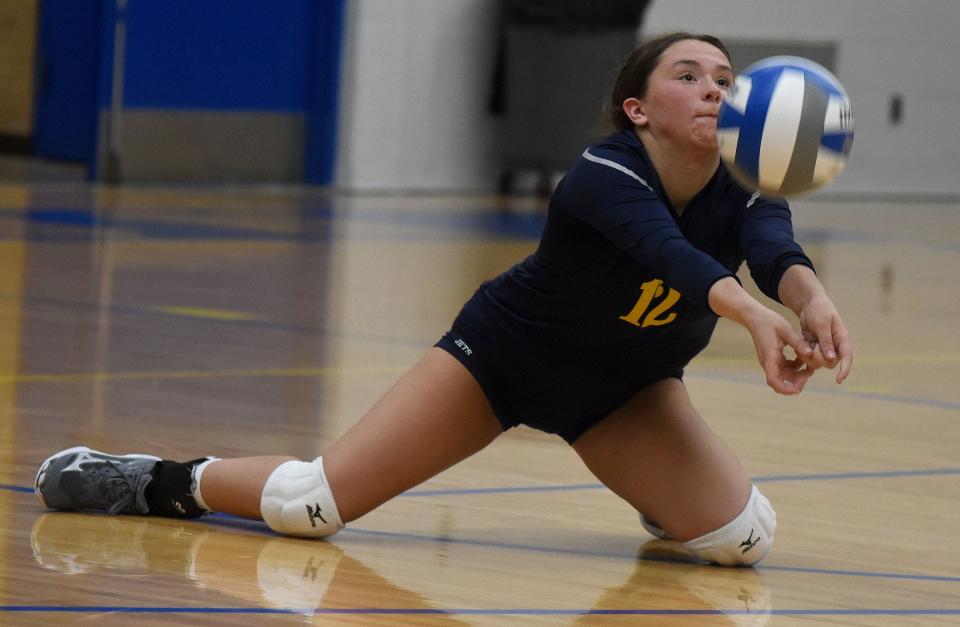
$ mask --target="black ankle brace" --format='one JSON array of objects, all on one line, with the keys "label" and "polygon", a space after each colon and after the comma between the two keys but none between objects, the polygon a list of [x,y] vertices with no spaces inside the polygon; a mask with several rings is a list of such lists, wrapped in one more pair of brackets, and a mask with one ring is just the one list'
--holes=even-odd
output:
[{"label": "black ankle brace", "polygon": [[150,515],[178,518],[196,518],[201,516],[205,513],[197,504],[192,494],[192,479],[193,467],[207,459],[204,458],[183,463],[166,460],[157,462],[150,473],[154,477],[147,486],[144,493],[149,509]]}]

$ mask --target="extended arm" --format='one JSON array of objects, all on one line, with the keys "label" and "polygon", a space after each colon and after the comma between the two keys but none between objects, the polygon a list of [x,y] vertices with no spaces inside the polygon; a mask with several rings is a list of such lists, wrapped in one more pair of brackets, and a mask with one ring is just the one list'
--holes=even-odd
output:
[{"label": "extended arm", "polygon": [[821,367],[833,368],[840,365],[836,380],[840,384],[846,379],[852,364],[852,348],[847,331],[836,309],[812,269],[812,264],[794,238],[789,208],[783,199],[763,199],[741,209],[738,227],[739,244],[745,253],[752,274],[758,286],[767,296],[784,304],[798,316],[805,344],[812,346],[809,353],[797,351],[811,373]]},{"label": "extended arm", "polygon": [[[813,355],[813,350],[782,316],[766,307],[750,296],[734,278],[728,277],[715,282],[708,293],[709,304],[715,313],[732,320],[745,327],[751,334],[759,361],[765,373],[767,384],[780,394],[798,394],[814,371],[804,366]],[[788,360],[782,351],[788,345],[797,353],[798,359]]]},{"label": "extended arm", "polygon": [[792,310],[798,317],[804,338],[816,348],[806,363],[812,368],[827,367],[831,369],[839,365],[836,381],[839,385],[846,379],[852,366],[853,356],[852,344],[847,330],[834,304],[812,270],[804,265],[791,265],[784,274],[779,285],[779,295],[781,302]]}]

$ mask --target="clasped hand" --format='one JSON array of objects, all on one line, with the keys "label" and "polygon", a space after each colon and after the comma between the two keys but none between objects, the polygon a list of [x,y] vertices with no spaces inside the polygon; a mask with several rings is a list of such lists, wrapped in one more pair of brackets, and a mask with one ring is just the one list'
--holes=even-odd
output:
[{"label": "clasped hand", "polygon": [[[767,384],[778,393],[790,395],[799,393],[816,370],[823,368],[833,369],[839,366],[835,380],[839,385],[847,378],[853,363],[852,345],[849,334],[832,301],[825,295],[810,300],[798,314],[801,330],[798,334],[783,316],[764,307],[747,325],[753,339],[758,358],[766,376]],[[789,345],[796,356],[790,360],[784,352]]]}]

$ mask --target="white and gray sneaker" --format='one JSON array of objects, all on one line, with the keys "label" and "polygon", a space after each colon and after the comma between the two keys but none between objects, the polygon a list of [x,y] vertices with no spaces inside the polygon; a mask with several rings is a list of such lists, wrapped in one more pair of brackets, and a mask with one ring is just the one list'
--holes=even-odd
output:
[{"label": "white and gray sneaker", "polygon": [[81,446],[64,450],[44,460],[35,479],[35,491],[40,500],[46,507],[56,510],[95,510],[112,514],[147,514],[149,510],[145,495],[146,487],[153,478],[150,473],[161,458],[144,454],[111,455]]}]

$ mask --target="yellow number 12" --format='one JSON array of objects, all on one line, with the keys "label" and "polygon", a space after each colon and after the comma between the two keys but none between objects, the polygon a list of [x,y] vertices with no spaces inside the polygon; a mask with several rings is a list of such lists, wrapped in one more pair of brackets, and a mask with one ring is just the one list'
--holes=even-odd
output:
[{"label": "yellow number 12", "polygon": [[659,326],[668,324],[675,320],[677,315],[674,311],[665,317],[660,317],[679,301],[681,294],[671,287],[665,298],[657,305],[647,313],[654,299],[661,296],[664,292],[663,281],[658,278],[641,284],[642,292],[635,305],[629,313],[618,318],[638,327]]}]

